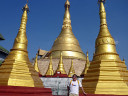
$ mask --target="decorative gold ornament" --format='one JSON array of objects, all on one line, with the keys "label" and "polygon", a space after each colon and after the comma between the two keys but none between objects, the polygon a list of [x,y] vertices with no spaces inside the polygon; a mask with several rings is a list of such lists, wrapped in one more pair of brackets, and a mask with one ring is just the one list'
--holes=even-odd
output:
[{"label": "decorative gold ornament", "polygon": [[51,53],[50,60],[50,61],[47,72],[46,71],[46,76],[53,76],[54,74],[52,63],[52,55]]},{"label": "decorative gold ornament", "polygon": [[83,81],[82,82],[85,92],[91,94],[105,94],[122,95],[128,95],[128,72],[124,61],[121,61],[120,57],[119,59],[119,56],[116,51],[115,42],[110,33],[107,26],[106,18],[106,14],[103,2],[105,0],[100,0],[100,31],[96,40],[95,45],[95,53],[93,57],[93,59],[88,70],[86,75],[85,76]]},{"label": "decorative gold ornament", "polygon": [[57,72],[61,72],[61,74],[66,74],[64,67],[62,55],[62,51],[60,54],[60,59],[56,73]]},{"label": "decorative gold ornament", "polygon": [[72,77],[75,73],[75,71],[73,65],[73,60],[71,60],[71,66],[69,72],[68,77]]},{"label": "decorative gold ornament", "polygon": [[86,57],[86,61],[85,68],[82,73],[81,76],[85,76],[87,73],[88,68],[89,70],[90,63],[88,55],[88,51],[87,50]]},{"label": "decorative gold ornament", "polygon": [[38,72],[39,72],[38,63],[38,54],[37,52],[34,65],[34,69]]},{"label": "decorative gold ornament", "polygon": [[54,42],[54,43],[52,47],[51,51],[53,58],[59,58],[60,54],[61,51],[63,54],[63,58],[75,58],[79,59],[86,60],[86,56],[85,55],[82,51],[81,49],[78,41],[74,35],[72,31],[70,16],[69,10],[70,6],[70,2],[67,0],[66,0],[65,5],[65,12],[64,17],[63,24],[61,32]]},{"label": "decorative gold ornament", "polygon": [[21,23],[19,30],[19,31],[16,38],[15,37],[15,41],[13,47],[10,51],[9,55],[6,58],[2,64],[2,66],[0,68],[0,85],[5,86],[18,86],[35,87],[43,87],[43,84],[41,80],[38,75],[38,74],[34,69],[34,68],[30,62],[28,56],[27,46],[28,42],[26,34],[26,30],[27,16],[27,11],[29,11],[29,10],[27,3],[23,9],[23,11],[24,11],[22,16]]}]

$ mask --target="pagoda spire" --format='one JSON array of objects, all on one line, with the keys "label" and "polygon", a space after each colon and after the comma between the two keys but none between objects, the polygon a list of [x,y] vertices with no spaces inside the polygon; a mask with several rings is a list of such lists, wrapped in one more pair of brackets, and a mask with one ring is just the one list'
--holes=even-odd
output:
[{"label": "pagoda spire", "polygon": [[85,76],[87,73],[88,68],[89,70],[90,63],[88,55],[88,51],[87,50],[86,57],[86,64],[84,69],[81,75],[81,76]]},{"label": "pagoda spire", "polygon": [[127,84],[128,78],[128,73],[127,68],[124,61],[121,61],[120,57],[119,59],[119,56],[116,51],[115,42],[110,33],[107,26],[106,18],[106,14],[105,10],[104,3],[105,0],[99,0],[100,6],[100,31],[96,40],[95,45],[95,53],[91,62],[88,70],[87,73],[82,81],[82,84],[84,88],[85,92],[89,93],[90,94],[103,94],[120,95],[128,95],[128,82]]},{"label": "pagoda spire", "polygon": [[75,71],[73,65],[73,60],[71,60],[71,66],[69,72],[68,77],[72,77],[75,73]]},{"label": "pagoda spire", "polygon": [[[63,24],[64,25],[69,24],[69,25],[71,29],[71,23],[70,16],[69,7],[70,9],[70,4],[69,0],[66,0],[65,5],[65,11]],[[66,20],[67,22],[68,23],[65,22]],[[65,26],[63,26],[63,27],[64,27]]]},{"label": "pagoda spire", "polygon": [[104,5],[104,3],[102,3],[106,0],[99,0],[100,6],[100,11],[99,9],[100,13],[99,12],[100,16],[100,31],[96,40],[95,45],[96,50],[95,48],[95,54],[93,59],[96,60],[101,60],[101,59],[103,60],[112,59],[120,61],[121,59],[120,60],[119,56],[116,51],[116,47],[115,42],[108,29],[106,18],[106,13]]},{"label": "pagoda spire", "polygon": [[61,32],[54,42],[53,46],[52,47],[51,51],[53,58],[59,58],[60,54],[61,51],[63,54],[63,58],[75,58],[79,59],[86,60],[86,56],[85,55],[82,51],[81,49],[78,41],[74,35],[72,31],[72,29],[70,15],[69,8],[70,10],[70,4],[69,0],[66,0],[65,4],[64,7],[65,5],[65,10],[63,22],[62,28]]},{"label": "pagoda spire", "polygon": [[57,72],[61,72],[61,74],[66,74],[66,70],[65,72],[63,61],[62,52],[60,54],[60,60],[58,65]]},{"label": "pagoda spire", "polygon": [[53,76],[54,74],[52,63],[52,54],[50,57],[50,61],[47,72],[46,71],[46,76]]},{"label": "pagoda spire", "polygon": [[2,65],[0,68],[0,85],[7,86],[18,86],[35,87],[43,87],[43,84],[41,80],[38,75],[38,74],[34,69],[34,68],[30,62],[28,56],[27,46],[28,42],[26,34],[26,29],[27,17],[27,13],[29,10],[27,3],[23,8],[23,13],[20,26],[19,31],[15,39],[13,47],[10,51],[9,55],[7,56]]},{"label": "pagoda spire", "polygon": [[38,54],[37,52],[34,65],[34,69],[38,72],[39,72],[38,63]]}]

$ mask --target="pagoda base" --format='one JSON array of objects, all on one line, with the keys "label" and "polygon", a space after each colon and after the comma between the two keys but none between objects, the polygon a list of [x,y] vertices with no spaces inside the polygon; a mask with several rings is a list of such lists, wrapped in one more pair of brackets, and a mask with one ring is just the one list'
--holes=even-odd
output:
[{"label": "pagoda base", "polygon": [[0,86],[0,96],[52,96],[52,92],[50,88],[46,88],[32,87],[26,87],[12,86]]}]

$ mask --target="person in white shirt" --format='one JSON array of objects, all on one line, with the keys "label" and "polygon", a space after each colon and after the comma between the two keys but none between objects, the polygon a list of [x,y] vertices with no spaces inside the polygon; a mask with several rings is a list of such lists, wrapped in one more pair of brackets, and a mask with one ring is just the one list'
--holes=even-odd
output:
[{"label": "person in white shirt", "polygon": [[[78,79],[77,81],[77,75],[75,73],[72,77],[72,79],[67,87],[68,91],[68,96],[79,96],[79,86],[82,90],[84,95],[86,96],[86,93],[85,93],[81,83]],[[69,93],[69,91],[70,91],[70,92]]]}]

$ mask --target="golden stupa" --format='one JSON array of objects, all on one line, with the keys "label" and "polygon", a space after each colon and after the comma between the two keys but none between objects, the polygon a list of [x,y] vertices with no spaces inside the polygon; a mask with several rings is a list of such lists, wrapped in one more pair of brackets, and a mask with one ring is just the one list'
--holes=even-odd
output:
[{"label": "golden stupa", "polygon": [[124,61],[121,61],[120,57],[119,59],[119,56],[116,51],[115,42],[108,29],[106,19],[106,14],[105,10],[104,3],[105,0],[99,0],[100,8],[100,31],[96,40],[95,45],[95,53],[93,57],[93,59],[88,70],[86,75],[85,76],[83,81],[82,82],[85,92],[91,94],[105,94],[122,95],[128,95],[128,82],[127,84],[128,78],[128,72]]},{"label": "golden stupa", "polygon": [[52,54],[50,57],[50,61],[47,72],[46,71],[46,76],[53,76],[54,74],[52,63]]},{"label": "golden stupa", "polygon": [[81,76],[85,76],[90,65],[90,63],[88,55],[88,51],[87,50],[86,57],[86,63],[85,68],[82,73]]},{"label": "golden stupa", "polygon": [[75,73],[75,71],[73,65],[73,60],[71,60],[71,66],[69,72],[68,77],[72,77]]},{"label": "golden stupa", "polygon": [[61,72],[61,74],[66,74],[65,68],[64,67],[63,60],[62,51],[60,54],[60,59],[57,70],[55,71],[57,72]]},{"label": "golden stupa", "polygon": [[52,53],[53,58],[59,58],[60,56],[60,52],[64,53],[63,54],[63,58],[75,58],[83,60],[86,60],[85,54],[83,53],[81,49],[78,41],[74,35],[72,31],[72,28],[71,23],[69,10],[70,6],[70,2],[67,0],[66,0],[65,5],[65,12],[64,17],[63,24],[61,32],[54,42],[54,43],[50,52]]},{"label": "golden stupa", "polygon": [[53,69],[55,72],[56,74],[56,69],[58,68],[58,64],[60,59],[60,54],[62,51],[63,57],[63,64],[65,68],[66,74],[68,74],[70,69],[71,60],[73,59],[74,63],[73,64],[74,67],[78,69],[75,69],[75,73],[79,76],[80,76],[83,70],[85,65],[86,57],[84,53],[82,51],[79,45],[79,43],[77,39],[75,37],[72,31],[70,15],[69,11],[70,5],[69,0],[66,0],[65,5],[65,11],[63,23],[62,29],[60,34],[55,41],[50,51],[49,52],[44,50],[41,50],[41,48],[38,52],[40,57],[41,56],[42,57],[38,59],[39,70],[40,70],[42,76],[45,76],[47,71],[48,71],[50,59],[50,55],[52,54],[52,63]]},{"label": "golden stupa", "polygon": [[28,42],[26,34],[26,30],[27,16],[27,11],[29,11],[29,10],[27,3],[23,9],[23,13],[21,21],[21,25],[20,26],[19,31],[16,38],[15,37],[15,41],[13,47],[10,51],[9,55],[6,58],[2,64],[2,66],[0,68],[0,85],[3,86],[18,86],[35,87],[43,87],[43,84],[41,80],[38,75],[38,74],[34,69],[34,68],[30,62],[28,56],[27,46]]}]

